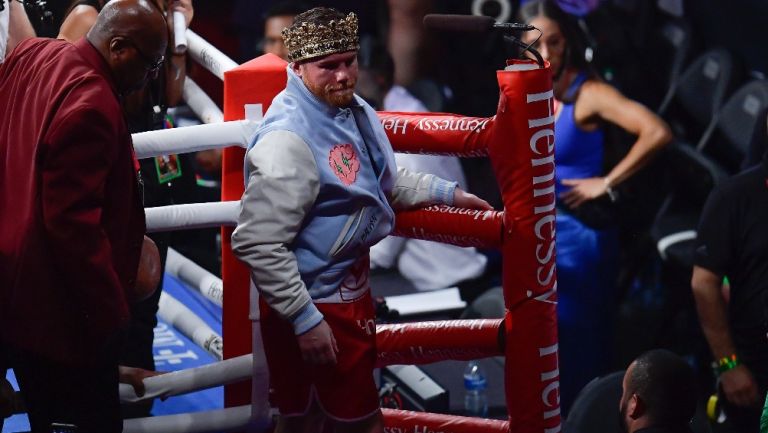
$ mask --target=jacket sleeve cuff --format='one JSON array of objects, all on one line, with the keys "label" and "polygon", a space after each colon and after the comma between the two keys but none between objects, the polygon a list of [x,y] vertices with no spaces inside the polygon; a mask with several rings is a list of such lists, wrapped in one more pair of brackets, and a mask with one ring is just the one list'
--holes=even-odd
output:
[{"label": "jacket sleeve cuff", "polygon": [[436,176],[435,177],[430,187],[430,197],[433,202],[444,204],[452,207],[454,200],[454,194],[458,183],[444,180]]},{"label": "jacket sleeve cuff", "polygon": [[323,320],[323,316],[311,300],[301,308],[291,319],[295,334],[298,335],[304,334],[319,324]]}]

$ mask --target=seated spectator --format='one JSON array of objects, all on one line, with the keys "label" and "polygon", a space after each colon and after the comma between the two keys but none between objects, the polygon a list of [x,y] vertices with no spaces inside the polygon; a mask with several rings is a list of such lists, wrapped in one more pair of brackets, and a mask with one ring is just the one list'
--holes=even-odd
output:
[{"label": "seated spectator", "polygon": [[[412,283],[420,291],[434,290],[454,286],[460,283],[478,278],[485,272],[487,259],[474,248],[464,248],[437,242],[390,236],[370,248],[371,269],[382,268],[387,269],[396,267],[400,274]],[[393,84],[394,64],[384,46],[370,39],[363,39],[358,59],[360,71],[356,91],[374,107],[381,110],[405,112],[427,112],[426,107],[403,87]],[[396,164],[411,171],[433,174],[445,179],[457,181],[462,189],[466,189],[466,180],[458,158],[453,156],[425,155],[395,153]]]},{"label": "seated spectator", "polygon": [[696,406],[695,378],[692,368],[680,357],[666,350],[656,349],[642,354],[631,363],[625,374],[622,385],[623,392],[620,402],[621,428],[628,433],[691,433],[689,424],[695,412]]}]

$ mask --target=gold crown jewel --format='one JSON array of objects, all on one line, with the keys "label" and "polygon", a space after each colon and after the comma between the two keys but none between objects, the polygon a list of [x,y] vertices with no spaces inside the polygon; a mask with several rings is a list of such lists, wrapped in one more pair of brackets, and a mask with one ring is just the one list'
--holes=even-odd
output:
[{"label": "gold crown jewel", "polygon": [[303,22],[297,26],[292,26],[282,30],[282,35],[288,51],[288,62],[297,62],[336,53],[359,50],[358,25],[357,15],[350,13],[341,20],[332,20],[326,24],[319,24],[307,22]]}]

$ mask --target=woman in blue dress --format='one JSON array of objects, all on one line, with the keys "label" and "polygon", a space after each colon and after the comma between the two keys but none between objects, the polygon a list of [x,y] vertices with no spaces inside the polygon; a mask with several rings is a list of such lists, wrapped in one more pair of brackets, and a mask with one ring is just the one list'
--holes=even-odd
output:
[{"label": "woman in blue dress", "polygon": [[[556,187],[558,202],[556,228],[561,404],[566,412],[576,395],[591,379],[608,372],[611,366],[617,268],[618,244],[616,228],[611,226],[596,228],[587,224],[586,218],[580,217],[579,208],[605,196],[613,196],[615,187],[628,179],[653,158],[671,139],[671,133],[664,122],[644,106],[623,96],[620,92],[593,74],[584,56],[586,47],[573,17],[566,14],[552,0],[533,0],[523,4],[519,19],[538,28],[542,32],[526,32],[523,41],[532,44],[551,65],[556,109],[555,137]],[[606,173],[604,169],[605,138],[603,128],[604,124],[612,124],[635,136],[636,140],[626,155]]]}]

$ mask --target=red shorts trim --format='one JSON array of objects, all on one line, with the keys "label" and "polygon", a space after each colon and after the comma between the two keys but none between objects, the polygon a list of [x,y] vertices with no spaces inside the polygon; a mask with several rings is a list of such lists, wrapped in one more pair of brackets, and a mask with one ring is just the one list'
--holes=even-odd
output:
[{"label": "red shorts trim", "polygon": [[262,335],[270,376],[270,386],[273,392],[272,401],[284,416],[306,415],[313,393],[326,415],[340,421],[354,421],[368,417],[379,409],[378,394],[373,376],[376,358],[375,335],[375,313],[370,293],[354,301],[347,303],[323,303],[315,304],[332,330],[339,349],[336,366],[314,366],[304,362],[291,324],[278,316],[261,298],[260,302]]}]

